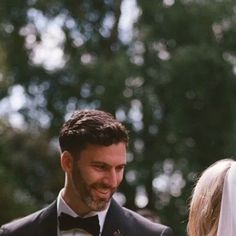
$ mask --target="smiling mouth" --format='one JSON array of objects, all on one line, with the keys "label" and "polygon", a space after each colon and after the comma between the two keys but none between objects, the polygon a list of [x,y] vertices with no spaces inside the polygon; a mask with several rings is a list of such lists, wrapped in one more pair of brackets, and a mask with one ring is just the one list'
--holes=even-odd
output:
[{"label": "smiling mouth", "polygon": [[108,188],[108,190],[100,189],[95,189],[96,192],[98,196],[102,198],[107,198],[105,199],[110,198],[111,192]]}]

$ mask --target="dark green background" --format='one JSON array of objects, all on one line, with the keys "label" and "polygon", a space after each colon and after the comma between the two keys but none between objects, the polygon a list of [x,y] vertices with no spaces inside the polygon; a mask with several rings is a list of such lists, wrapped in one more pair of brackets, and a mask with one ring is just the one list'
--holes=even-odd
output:
[{"label": "dark green background", "polygon": [[[234,71],[236,63],[236,6],[234,1],[220,0],[173,0],[137,1],[139,15],[133,26],[133,37],[127,42],[122,41],[122,35],[119,29],[122,1],[106,0],[67,1],[39,0],[18,1],[14,0],[1,0],[0,7],[0,103],[7,99],[14,85],[25,89],[26,103],[17,111],[24,117],[25,126],[21,128],[14,128],[9,120],[10,109],[1,110],[0,129],[0,224],[38,209],[53,200],[57,195],[63,183],[63,174],[60,168],[57,141],[58,130],[66,115],[75,109],[84,108],[96,108],[106,110],[117,116],[130,130],[129,163],[125,180],[120,189],[126,197],[126,206],[136,210],[135,195],[141,190],[145,192],[149,200],[147,207],[155,211],[163,223],[171,226],[177,235],[186,235],[186,228],[189,199],[196,178],[203,169],[218,159],[229,157],[234,158],[236,150],[235,145],[236,77]],[[34,48],[41,43],[44,37],[36,19],[47,19],[43,29],[56,19],[63,19],[60,25],[64,38],[59,46],[64,54],[65,66],[50,68],[46,64],[36,64],[32,61]],[[109,28],[104,22],[112,23]]]}]

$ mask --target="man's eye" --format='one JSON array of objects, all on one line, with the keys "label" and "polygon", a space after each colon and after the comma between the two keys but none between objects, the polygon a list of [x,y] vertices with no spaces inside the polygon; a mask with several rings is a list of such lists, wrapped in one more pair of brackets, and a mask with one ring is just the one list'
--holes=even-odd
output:
[{"label": "man's eye", "polygon": [[123,171],[125,167],[124,166],[120,166],[115,169],[118,171]]},{"label": "man's eye", "polygon": [[98,165],[94,167],[97,169],[102,170],[106,170],[106,166],[102,165]]}]

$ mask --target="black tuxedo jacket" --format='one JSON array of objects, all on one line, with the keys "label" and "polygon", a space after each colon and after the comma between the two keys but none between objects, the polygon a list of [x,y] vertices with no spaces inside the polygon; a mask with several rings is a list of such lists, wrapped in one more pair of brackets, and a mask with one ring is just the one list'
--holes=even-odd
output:
[{"label": "black tuxedo jacket", "polygon": [[[102,236],[173,236],[172,230],[168,227],[160,224],[153,223],[145,218],[130,210],[126,208],[119,206],[114,199],[111,202],[105,221],[103,229]],[[0,236],[57,236],[57,214],[56,201],[49,206],[43,209],[25,217],[20,219],[15,220],[7,224],[3,225],[0,229]]]}]

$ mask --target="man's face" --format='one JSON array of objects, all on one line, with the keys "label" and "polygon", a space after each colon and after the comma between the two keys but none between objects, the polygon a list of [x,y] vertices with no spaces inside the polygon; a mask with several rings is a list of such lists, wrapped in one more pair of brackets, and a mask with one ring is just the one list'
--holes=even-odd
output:
[{"label": "man's face", "polygon": [[111,198],[113,194],[117,189],[121,182],[123,178],[124,168],[126,164],[126,145],[122,143],[107,146],[89,145],[80,154],[78,160],[73,161],[71,176],[71,184],[73,199],[77,202],[77,206],[86,211],[100,211],[105,209]]}]

